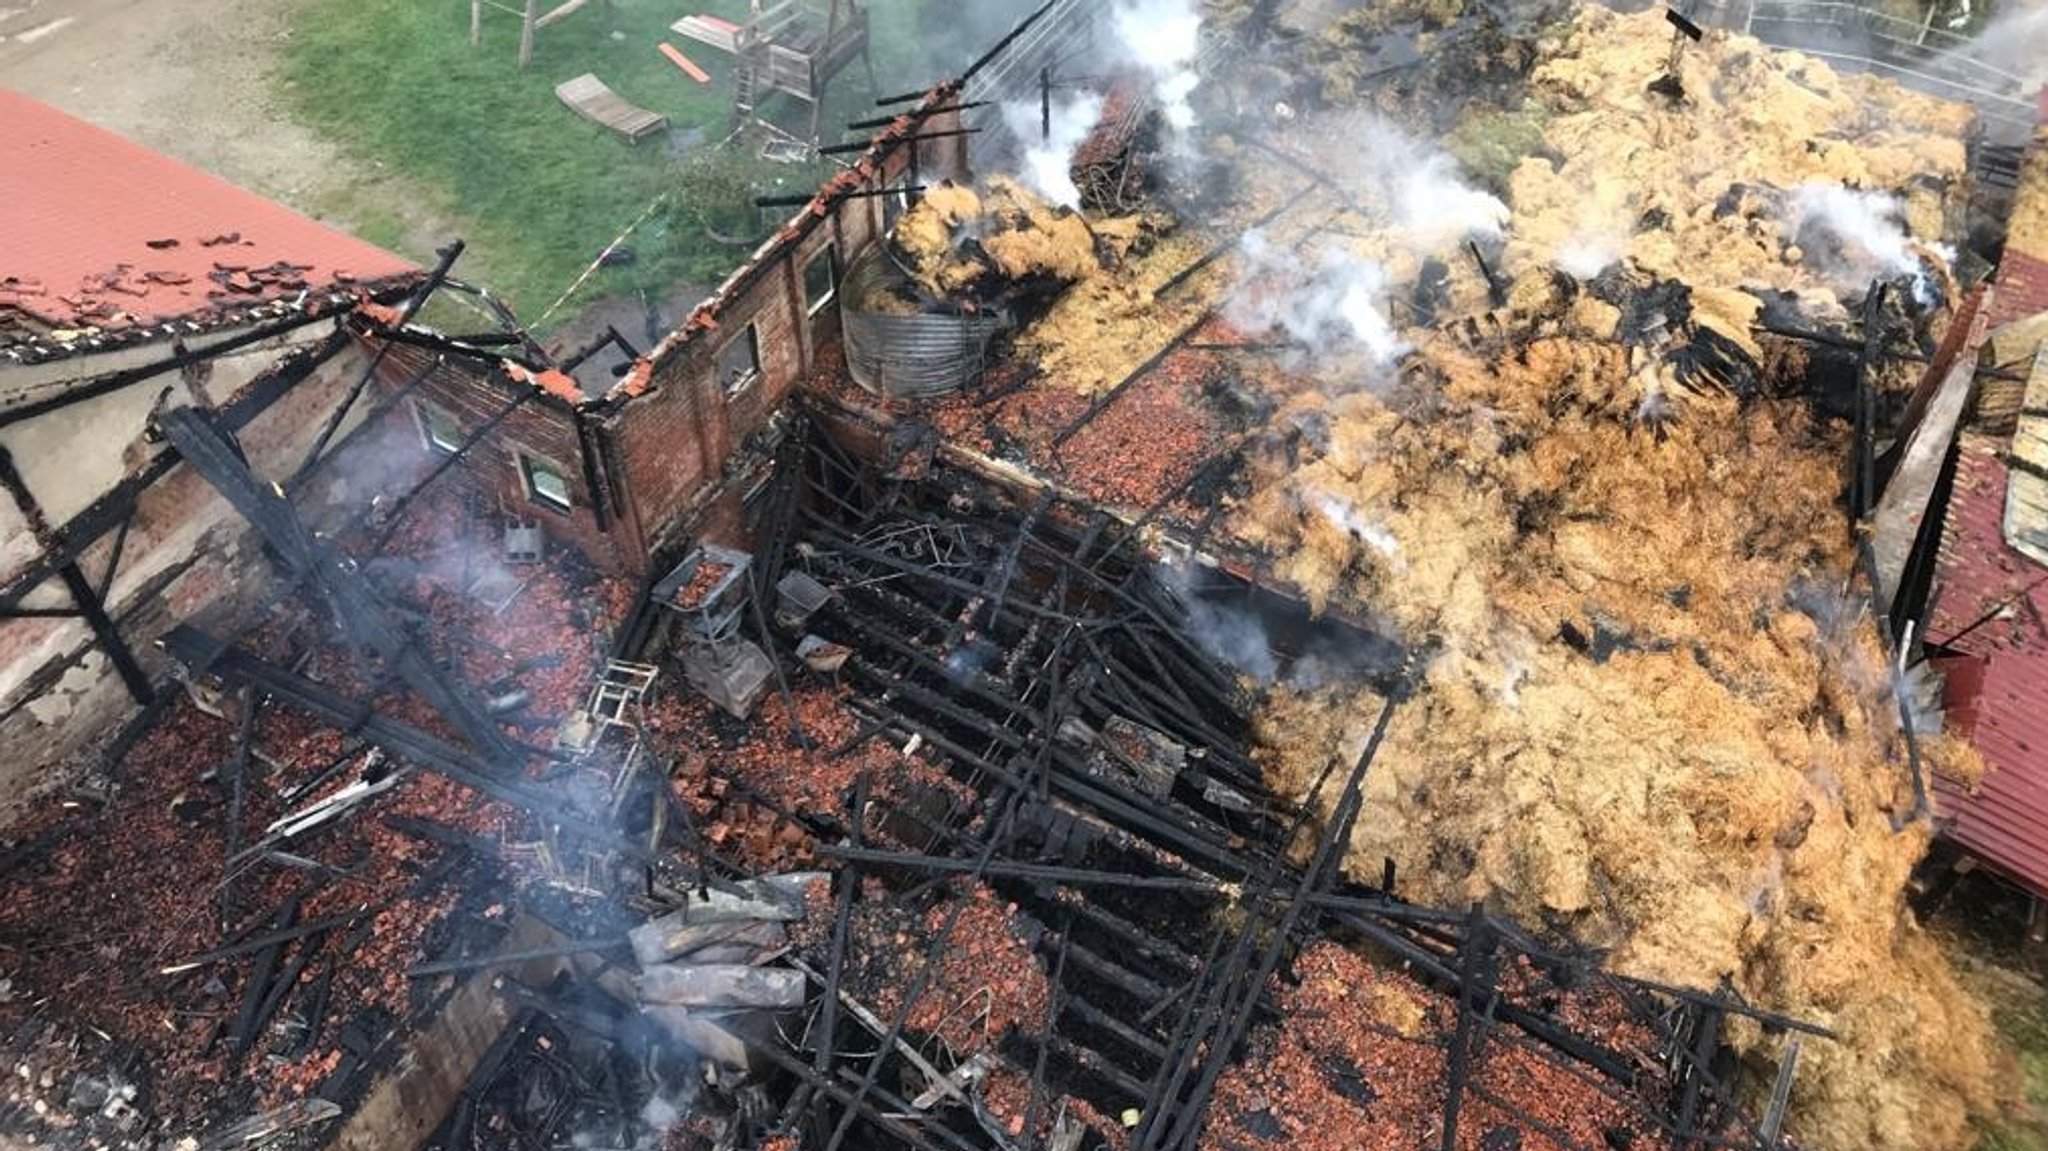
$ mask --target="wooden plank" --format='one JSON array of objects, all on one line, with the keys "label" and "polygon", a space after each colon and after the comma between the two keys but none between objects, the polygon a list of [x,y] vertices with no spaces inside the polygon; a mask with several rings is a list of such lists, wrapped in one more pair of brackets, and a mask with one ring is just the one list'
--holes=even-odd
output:
[{"label": "wooden plank", "polygon": [[681,51],[669,43],[663,42],[658,45],[659,51],[675,65],[700,84],[709,84],[711,80],[709,74],[693,62]]},{"label": "wooden plank", "polygon": [[739,53],[739,40],[743,29],[739,26],[710,15],[696,14],[683,17],[671,24],[671,30],[679,35],[731,54]]},{"label": "wooden plank", "polygon": [[545,28],[560,20],[565,18],[588,4],[591,0],[568,0],[538,18],[535,28]]}]

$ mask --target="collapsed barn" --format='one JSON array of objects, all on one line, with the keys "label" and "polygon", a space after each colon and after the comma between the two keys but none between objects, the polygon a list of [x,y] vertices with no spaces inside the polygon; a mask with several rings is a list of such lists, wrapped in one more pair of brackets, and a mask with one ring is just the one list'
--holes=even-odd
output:
[{"label": "collapsed barn", "polygon": [[[241,594],[144,621],[142,713],[100,750],[98,786],[61,793],[20,821],[4,878],[11,1123],[104,1145],[509,1146],[1323,1147],[1960,1147],[2001,1090],[1986,1024],[1903,908],[1904,877],[1926,847],[1932,773],[1971,774],[1969,751],[1917,722],[1894,668],[1924,589],[1930,480],[1914,453],[1983,305],[1941,254],[1973,212],[1971,110],[1656,14],[1420,12],[1219,4],[1177,60],[1120,57],[1115,16],[1054,0],[953,81],[887,105],[902,112],[658,347],[539,348],[514,321],[456,336],[415,322],[449,265],[346,297],[315,357],[353,357],[340,383],[308,392],[295,356],[249,387],[321,404],[312,453],[255,451],[233,400],[196,390],[124,415],[153,453],[126,496],[37,533],[43,576],[118,527],[159,478],[207,489],[239,519]],[[341,492],[316,501],[295,481],[344,427]],[[79,392],[109,395],[202,358],[179,355]],[[1458,160],[1416,142],[1424,128],[1463,133]]]}]

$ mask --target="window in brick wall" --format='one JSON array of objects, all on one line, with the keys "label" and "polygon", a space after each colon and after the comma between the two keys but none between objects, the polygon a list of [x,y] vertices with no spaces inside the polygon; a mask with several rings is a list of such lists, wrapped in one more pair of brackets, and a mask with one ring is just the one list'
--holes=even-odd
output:
[{"label": "window in brick wall", "polygon": [[423,401],[415,400],[413,404],[414,413],[425,444],[430,450],[451,455],[460,449],[465,438],[459,423],[453,415],[439,406]]},{"label": "window in brick wall", "polygon": [[760,376],[760,364],[758,338],[755,326],[751,323],[719,353],[717,364],[721,384],[727,395],[736,394],[752,384]]},{"label": "window in brick wall", "polygon": [[569,482],[561,470],[553,464],[522,453],[518,458],[523,479],[530,499],[544,506],[560,511],[567,511],[573,508]]},{"label": "window in brick wall", "polygon": [[804,276],[804,288],[808,315],[815,316],[831,302],[836,293],[838,277],[836,246],[828,245],[815,255],[805,267]]}]

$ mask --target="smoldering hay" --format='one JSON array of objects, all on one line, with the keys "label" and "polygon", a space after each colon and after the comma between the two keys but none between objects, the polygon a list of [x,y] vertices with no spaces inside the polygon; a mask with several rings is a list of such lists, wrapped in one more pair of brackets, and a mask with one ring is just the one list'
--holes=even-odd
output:
[{"label": "smoldering hay", "polygon": [[[1749,1001],[1834,1028],[1841,1041],[1806,1044],[1791,1130],[1804,1145],[1835,1150],[1966,1147],[2010,1083],[1983,1009],[1968,996],[1904,904],[1905,880],[1929,842],[1925,822],[1893,828],[1910,803],[1889,668],[1852,578],[1852,544],[1837,506],[1846,431],[1815,418],[1798,395],[1745,400],[1675,388],[1652,354],[1621,344],[1616,306],[1558,290],[1552,269],[1688,284],[1694,321],[1754,356],[1755,290],[1784,290],[1817,314],[1841,314],[1850,284],[1801,248],[1800,188],[1817,184],[1808,214],[1884,275],[1911,275],[1968,189],[1960,140],[1968,111],[1719,34],[1684,57],[1686,108],[1643,91],[1663,66],[1670,31],[1656,17],[1588,9],[1548,40],[1528,79],[1543,116],[1542,154],[1523,159],[1507,180],[1504,264],[1521,339],[1490,351],[1384,311],[1386,346],[1406,345],[1400,380],[1365,389],[1323,353],[1341,335],[1322,258],[1296,258],[1293,278],[1262,277],[1257,245],[1236,260],[1244,283],[1292,290],[1249,311],[1315,354],[1273,378],[1277,426],[1313,414],[1328,436],[1258,456],[1227,525],[1315,602],[1383,612],[1415,646],[1437,652],[1373,767],[1350,862],[1368,879],[1392,856],[1409,897],[1451,904],[1472,899],[1607,949],[1618,970],[1705,988],[1726,979]],[[1354,757],[1378,708],[1366,689],[1274,686],[1261,719],[1271,782],[1299,794],[1330,760]],[[1414,285],[1420,247],[1456,241],[1402,211],[1405,169],[1324,161],[1362,208],[1321,242],[1377,269],[1371,299],[1392,300]],[[1924,749],[1937,768],[1964,777],[1978,769],[1967,746],[1935,738]],[[1280,174],[1247,151],[1239,174],[1273,202]],[[1731,1042],[1767,1064],[1784,1040],[1738,1026]],[[1473,295],[1468,275],[1453,295],[1473,311]]]}]

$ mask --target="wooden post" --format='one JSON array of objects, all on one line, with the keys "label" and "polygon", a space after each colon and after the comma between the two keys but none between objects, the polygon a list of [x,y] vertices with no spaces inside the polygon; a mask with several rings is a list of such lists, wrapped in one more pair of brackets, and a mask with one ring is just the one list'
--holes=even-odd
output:
[{"label": "wooden post", "polygon": [[519,66],[523,70],[530,65],[533,53],[536,24],[538,13],[538,0],[525,0],[522,32],[519,53]]},{"label": "wooden post", "polygon": [[481,44],[483,0],[471,0],[470,9],[470,42],[473,47]]}]

